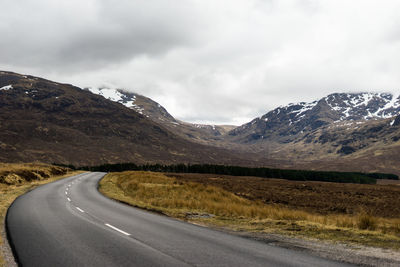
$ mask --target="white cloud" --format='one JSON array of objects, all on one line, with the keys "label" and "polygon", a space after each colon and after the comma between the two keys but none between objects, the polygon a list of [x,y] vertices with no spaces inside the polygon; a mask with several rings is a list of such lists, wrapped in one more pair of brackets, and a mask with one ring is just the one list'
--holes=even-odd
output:
[{"label": "white cloud", "polygon": [[400,53],[400,23],[397,12],[400,6],[399,1],[341,0],[332,1],[324,0],[194,0],[180,1],[176,0],[118,1],[94,0],[88,1],[4,0],[0,5],[3,14],[0,23],[0,68],[34,74],[82,86],[109,84],[130,89],[159,101],[177,118],[194,122],[243,123],[277,106],[291,102],[313,100],[336,91],[395,91],[399,90]]}]

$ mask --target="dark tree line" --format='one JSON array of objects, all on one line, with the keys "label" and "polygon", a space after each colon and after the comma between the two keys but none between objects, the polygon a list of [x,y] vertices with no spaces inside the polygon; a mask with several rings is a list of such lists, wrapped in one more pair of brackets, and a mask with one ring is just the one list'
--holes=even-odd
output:
[{"label": "dark tree line", "polygon": [[268,168],[254,168],[235,166],[204,164],[187,164],[165,165],[155,164],[137,165],[133,163],[120,163],[118,164],[105,164],[97,166],[88,166],[77,168],[71,165],[67,166],[71,168],[90,171],[105,172],[119,172],[131,170],[151,171],[162,172],[189,173],[198,173],[217,174],[237,176],[253,176],[267,178],[276,178],[300,181],[316,181],[365,184],[375,184],[377,179],[388,179],[399,180],[398,176],[393,174],[377,173],[344,172],[326,171],[296,170]]}]

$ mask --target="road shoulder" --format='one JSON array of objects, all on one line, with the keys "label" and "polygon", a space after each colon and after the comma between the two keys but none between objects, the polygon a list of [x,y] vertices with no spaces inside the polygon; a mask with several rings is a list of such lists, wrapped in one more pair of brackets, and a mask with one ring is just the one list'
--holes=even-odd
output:
[{"label": "road shoulder", "polygon": [[334,242],[323,241],[315,239],[307,239],[295,237],[291,237],[277,234],[237,231],[225,228],[203,224],[200,225],[231,234],[255,240],[266,243],[270,245],[306,252],[316,256],[336,261],[349,263],[364,266],[400,266],[400,252],[389,249],[378,248],[372,247]]}]

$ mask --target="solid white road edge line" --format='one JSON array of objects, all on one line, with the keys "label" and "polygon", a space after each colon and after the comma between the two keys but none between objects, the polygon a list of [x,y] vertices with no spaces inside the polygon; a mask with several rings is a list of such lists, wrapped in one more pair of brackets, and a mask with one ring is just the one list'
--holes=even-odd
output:
[{"label": "solid white road edge line", "polygon": [[84,210],[83,210],[78,207],[76,207],[76,209],[83,213],[84,213]]},{"label": "solid white road edge line", "polygon": [[117,228],[118,227],[115,227],[107,223],[105,225],[121,233],[125,235],[130,236],[130,234]]}]

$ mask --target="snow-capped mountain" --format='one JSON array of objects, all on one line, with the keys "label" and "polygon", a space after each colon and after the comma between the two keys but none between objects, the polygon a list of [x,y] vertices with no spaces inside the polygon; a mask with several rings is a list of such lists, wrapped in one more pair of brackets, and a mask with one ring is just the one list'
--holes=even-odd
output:
[{"label": "snow-capped mountain", "polygon": [[279,107],[254,120],[231,131],[225,138],[241,147],[246,147],[258,153],[263,153],[270,158],[281,160],[287,160],[298,163],[297,168],[320,168],[352,171],[356,169],[361,171],[380,170],[398,172],[397,167],[400,155],[400,98],[386,93],[365,93],[353,94],[335,93],[327,96],[319,100],[308,103],[302,102]]},{"label": "snow-capped mountain", "polygon": [[274,136],[287,141],[293,140],[293,136],[304,134],[309,131],[331,124],[356,123],[360,123],[371,120],[387,119],[400,114],[400,96],[387,93],[335,93],[327,96],[319,100],[308,103],[304,102],[294,103],[279,107],[254,120],[231,131],[228,135],[235,136],[240,136],[243,142],[252,142],[261,139],[270,138]]},{"label": "snow-capped mountain", "polygon": [[85,88],[85,89],[95,94],[100,95],[109,100],[120,103],[131,109],[135,110],[136,112],[149,118],[156,122],[177,124],[177,122],[174,117],[169,114],[166,109],[156,102],[151,99],[136,93],[129,92],[123,89],[100,88],[92,87]]}]

